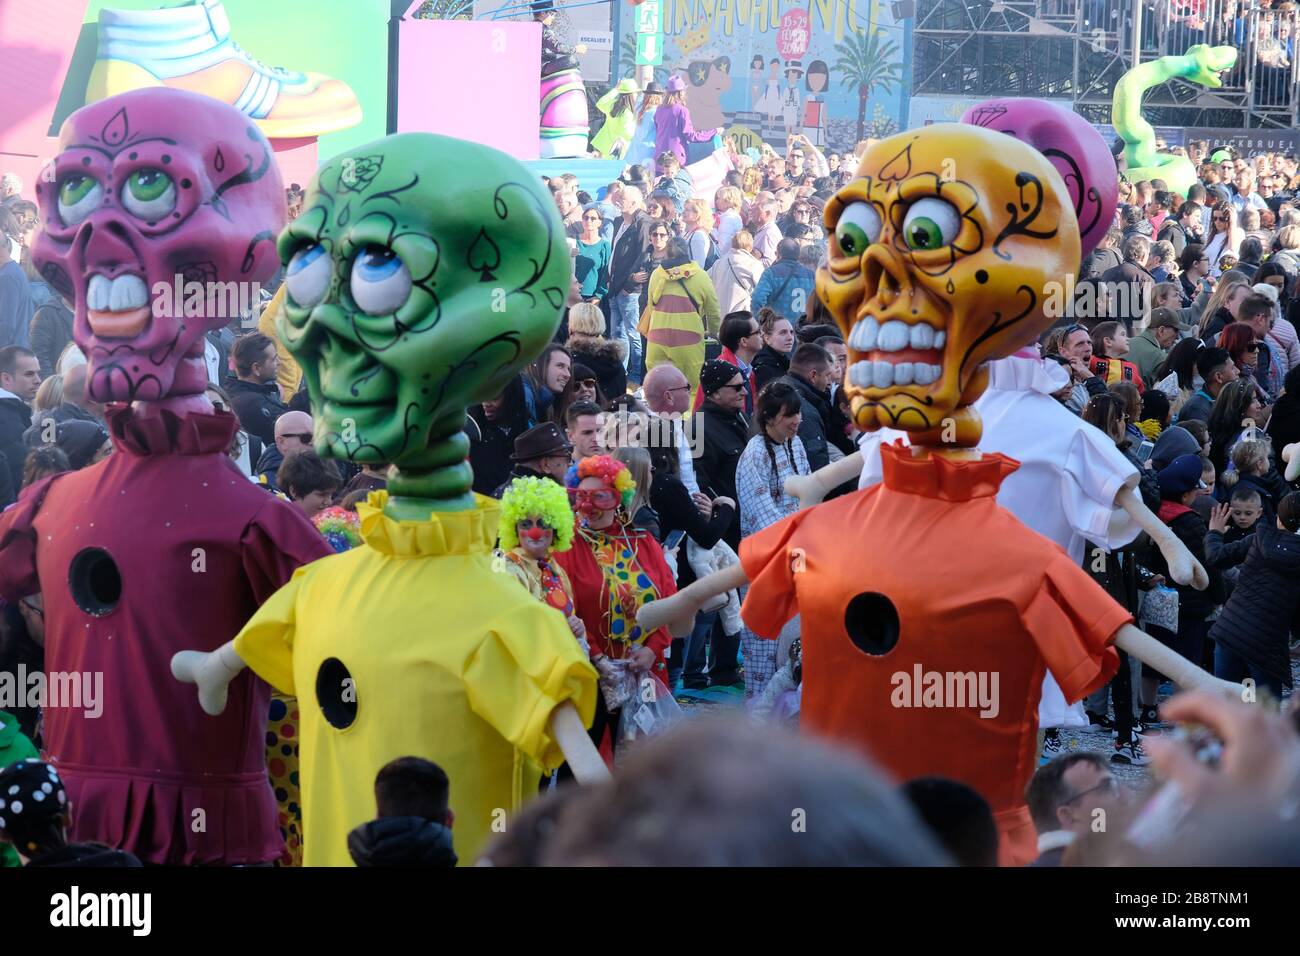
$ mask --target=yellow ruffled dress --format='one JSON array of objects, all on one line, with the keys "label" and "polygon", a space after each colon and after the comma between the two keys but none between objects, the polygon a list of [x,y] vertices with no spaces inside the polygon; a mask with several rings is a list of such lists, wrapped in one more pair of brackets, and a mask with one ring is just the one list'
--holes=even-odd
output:
[{"label": "yellow ruffled dress", "polygon": [[395,521],[382,514],[387,492],[375,492],[358,508],[364,545],[306,565],[258,611],[236,638],[236,652],[254,671],[282,692],[298,696],[305,866],[352,865],[346,843],[349,830],[376,817],[373,787],[377,771],[394,758],[415,755],[434,761],[449,775],[456,851],[463,864],[473,863],[486,842],[529,795],[536,795],[540,771],[555,768],[565,760],[548,727],[553,710],[570,699],[588,727],[596,710],[597,676],[560,612],[538,602],[508,575],[494,570],[492,552],[500,512],[497,501],[479,495],[474,511],[431,513],[428,521]]}]

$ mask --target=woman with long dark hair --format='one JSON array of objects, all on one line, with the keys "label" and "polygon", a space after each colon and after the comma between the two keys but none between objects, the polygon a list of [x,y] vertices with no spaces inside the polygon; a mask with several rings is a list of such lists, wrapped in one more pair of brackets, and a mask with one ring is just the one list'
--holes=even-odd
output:
[{"label": "woman with long dark hair", "polygon": [[572,400],[572,358],[564,346],[553,343],[547,346],[534,362],[530,363],[524,371],[524,395],[529,417],[536,422],[552,421],[564,426],[564,414]]},{"label": "woman with long dark hair", "polygon": [[[1214,464],[1218,474],[1223,474],[1233,447],[1251,428],[1263,431],[1267,423],[1266,407],[1261,404],[1257,388],[1251,379],[1244,375],[1240,378],[1223,386],[1212,407],[1207,424],[1211,440],[1210,459]],[[1251,425],[1242,424],[1249,421]]]},{"label": "woman with long dark hair", "polygon": [[1205,290],[1205,279],[1209,271],[1210,262],[1203,243],[1187,243],[1179,259],[1180,274],[1178,280],[1183,307],[1191,307],[1197,298]]},{"label": "woman with long dark hair", "polygon": [[1176,416],[1180,409],[1202,384],[1195,366],[1196,357],[1204,346],[1197,338],[1187,338],[1176,343],[1163,363],[1158,366],[1154,374],[1155,386],[1169,398],[1171,413]]},{"label": "woman with long dark hair", "polygon": [[[797,434],[801,420],[802,402],[799,391],[784,381],[773,381],[763,388],[757,399],[753,436],[742,453],[736,467],[736,486],[740,507],[741,538],[755,533],[796,512],[799,507],[798,500],[785,493],[784,482],[789,476],[811,472],[804,446]],[[782,631],[779,642],[760,638],[747,628],[741,632],[745,666],[746,698],[760,694],[783,661],[783,656],[799,633],[797,616]]]},{"label": "woman with long dark hair", "polygon": [[1217,278],[1224,272],[1219,263],[1224,255],[1237,256],[1245,232],[1238,223],[1236,211],[1230,202],[1223,200],[1212,206],[1211,221],[1212,234],[1208,239],[1204,250],[1209,260],[1209,275]]},{"label": "woman with long dark hair", "polygon": [[591,148],[603,158],[616,158],[626,155],[632,145],[637,125],[636,100],[639,90],[635,78],[622,79],[596,102],[596,109],[606,116],[605,122],[592,139]]}]

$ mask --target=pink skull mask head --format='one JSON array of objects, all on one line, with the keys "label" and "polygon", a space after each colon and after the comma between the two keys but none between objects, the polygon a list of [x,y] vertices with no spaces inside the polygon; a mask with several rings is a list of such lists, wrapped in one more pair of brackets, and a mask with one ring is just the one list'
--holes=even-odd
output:
[{"label": "pink skull mask head", "polygon": [[130,92],[86,106],[69,117],[61,129],[59,154],[36,186],[44,227],[33,243],[33,260],[49,284],[75,302],[74,339],[89,360],[89,395],[98,402],[152,400],[202,393],[208,381],[203,356],[204,332],[221,327],[237,316],[239,303],[255,302],[256,284],[271,278],[279,262],[274,240],[285,220],[285,195],[270,145],[254,124],[232,107],[202,95],[156,87]]}]

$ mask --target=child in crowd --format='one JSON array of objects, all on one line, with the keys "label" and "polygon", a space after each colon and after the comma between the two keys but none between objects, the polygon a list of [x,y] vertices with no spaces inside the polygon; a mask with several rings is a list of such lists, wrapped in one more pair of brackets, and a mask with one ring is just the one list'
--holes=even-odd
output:
[{"label": "child in crowd", "polygon": [[[1260,493],[1252,487],[1240,485],[1233,490],[1228,503],[1214,506],[1208,525],[1211,529],[1205,540],[1206,556],[1209,563],[1223,574],[1225,596],[1230,596],[1238,581],[1241,563],[1245,560],[1245,550],[1224,548],[1251,537],[1263,512],[1263,503]],[[1218,516],[1224,513],[1228,514],[1228,521],[1218,536],[1214,532]]]},{"label": "child in crowd", "polygon": [[408,756],[391,761],[380,770],[375,781],[377,819],[353,829],[347,836],[348,850],[358,867],[412,866],[438,868],[454,867],[458,860],[453,848],[452,827],[455,816],[449,805],[449,779],[440,766],[423,758]]},{"label": "child in crowd", "polygon": [[1095,326],[1091,334],[1093,354],[1090,364],[1092,371],[1108,385],[1123,381],[1134,383],[1140,394],[1146,389],[1135,364],[1123,359],[1130,349],[1128,332],[1120,322],[1106,321]]},{"label": "child in crowd", "polygon": [[21,865],[34,867],[107,868],[140,867],[141,863],[134,855],[94,843],[68,844],[67,834],[72,808],[63,783],[54,767],[33,758],[21,760],[0,770],[0,847],[11,853],[15,851]]},{"label": "child in crowd", "polygon": [[277,487],[310,519],[330,505],[343,483],[342,477],[334,460],[323,460],[310,448],[288,455],[277,472]]}]

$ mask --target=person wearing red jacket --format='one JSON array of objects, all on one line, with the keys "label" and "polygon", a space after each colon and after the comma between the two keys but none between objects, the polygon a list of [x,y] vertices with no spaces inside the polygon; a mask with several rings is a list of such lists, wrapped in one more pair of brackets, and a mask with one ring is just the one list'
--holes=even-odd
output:
[{"label": "person wearing red jacket", "polygon": [[[719,340],[722,347],[717,359],[740,368],[746,387],[744,394],[744,411],[747,416],[753,416],[756,396],[751,362],[763,345],[761,329],[758,323],[749,312],[735,312],[725,317],[720,329]],[[697,392],[692,412],[699,413],[704,399],[703,388]]]},{"label": "person wearing red jacket", "polygon": [[1140,393],[1144,392],[1144,383],[1136,364],[1122,359],[1129,351],[1129,336],[1123,324],[1114,320],[1097,324],[1092,331],[1093,356],[1090,363],[1091,370],[1108,385],[1122,381],[1132,382]]}]

